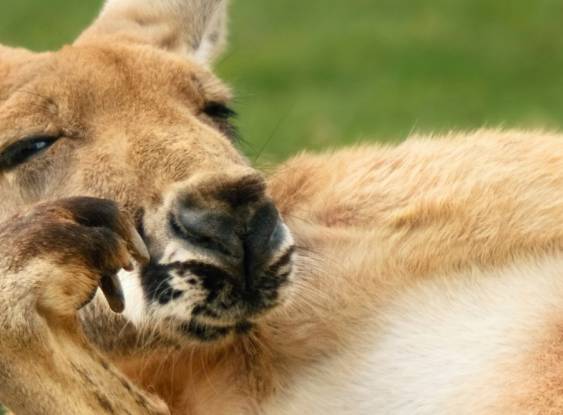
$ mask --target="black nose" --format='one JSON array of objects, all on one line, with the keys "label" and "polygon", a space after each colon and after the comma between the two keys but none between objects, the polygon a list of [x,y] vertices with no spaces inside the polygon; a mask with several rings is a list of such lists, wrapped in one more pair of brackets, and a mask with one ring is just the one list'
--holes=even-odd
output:
[{"label": "black nose", "polygon": [[278,248],[282,241],[283,237],[283,225],[277,210],[272,202],[268,202],[259,207],[252,216],[248,224],[246,233],[242,239],[244,254],[244,267],[245,275],[251,276],[265,267],[271,258],[273,252]]},{"label": "black nose", "polygon": [[231,212],[219,212],[192,206],[182,206],[171,219],[171,226],[178,235],[196,248],[204,250],[221,258],[226,265],[237,269],[238,273],[250,277],[263,270],[282,241],[283,237],[283,224],[277,210],[272,202],[265,198],[257,203]]}]

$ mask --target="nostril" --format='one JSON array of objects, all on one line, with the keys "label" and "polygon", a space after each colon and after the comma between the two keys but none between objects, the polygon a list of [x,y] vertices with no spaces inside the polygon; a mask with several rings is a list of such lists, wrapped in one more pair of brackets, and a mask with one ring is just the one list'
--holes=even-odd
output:
[{"label": "nostril", "polygon": [[249,236],[257,246],[267,246],[271,237],[279,223],[279,215],[277,210],[273,203],[269,202],[258,208],[248,224],[248,234]]},{"label": "nostril", "polygon": [[244,241],[245,252],[246,272],[251,274],[254,268],[262,266],[269,258],[273,250],[275,250],[281,242],[283,237],[282,223],[278,211],[272,202],[267,202],[258,208],[248,223],[247,232]]},{"label": "nostril", "polygon": [[179,237],[189,242],[196,247],[202,248],[219,252],[230,257],[241,258],[243,254],[239,239],[235,232],[235,222],[233,218],[227,216],[193,208],[184,208],[175,215],[171,214],[169,219],[172,230]]}]

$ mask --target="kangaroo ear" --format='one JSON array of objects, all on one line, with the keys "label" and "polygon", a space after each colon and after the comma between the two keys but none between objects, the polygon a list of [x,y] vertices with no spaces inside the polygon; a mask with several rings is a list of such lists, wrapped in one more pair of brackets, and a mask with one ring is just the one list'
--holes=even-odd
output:
[{"label": "kangaroo ear", "polygon": [[191,56],[202,63],[209,64],[219,55],[226,43],[227,0],[107,0],[97,20],[76,40],[77,44],[108,38],[108,42],[114,42],[118,40],[149,44],[172,52]]}]

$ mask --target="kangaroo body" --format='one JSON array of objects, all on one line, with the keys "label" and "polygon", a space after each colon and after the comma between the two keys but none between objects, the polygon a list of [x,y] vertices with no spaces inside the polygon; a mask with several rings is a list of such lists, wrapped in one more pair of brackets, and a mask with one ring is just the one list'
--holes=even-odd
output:
[{"label": "kangaroo body", "polygon": [[0,346],[0,400],[18,415],[101,414],[190,414],[334,415],[563,414],[562,278],[563,218],[563,136],[551,133],[486,130],[437,138],[412,137],[396,147],[366,146],[317,155],[303,154],[283,163],[269,178],[252,168],[235,148],[229,90],[208,69],[225,42],[226,2],[219,0],[108,0],[99,18],[72,44],[58,51],[39,54],[0,46]]}]

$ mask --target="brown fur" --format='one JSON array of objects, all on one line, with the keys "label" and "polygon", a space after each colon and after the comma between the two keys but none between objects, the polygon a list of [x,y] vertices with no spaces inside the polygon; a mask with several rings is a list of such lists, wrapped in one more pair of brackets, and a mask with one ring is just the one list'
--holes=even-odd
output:
[{"label": "brown fur", "polygon": [[[230,92],[203,66],[188,58],[206,38],[223,39],[203,31],[185,32],[186,22],[158,8],[143,8],[124,0],[109,3],[97,22],[76,43],[57,52],[40,54],[6,48],[0,49],[0,150],[26,136],[48,133],[63,137],[29,164],[2,173],[0,210],[6,221],[1,236],[4,259],[0,284],[0,305],[9,312],[0,317],[0,397],[20,415],[40,413],[162,413],[165,409],[130,383],[135,382],[148,392],[160,395],[174,414],[257,414],[298,378],[302,370],[350,347],[368,319],[383,322],[389,302],[420,281],[458,276],[457,272],[474,266],[489,270],[521,260],[560,252],[563,244],[563,154],[560,134],[485,130],[437,139],[414,137],[398,147],[365,146],[322,155],[301,154],[279,167],[268,181],[268,191],[295,236],[297,249],[293,295],[287,304],[260,319],[251,334],[211,345],[173,344],[160,338],[138,350],[137,332],[98,303],[82,315],[83,331],[129,376],[126,380],[85,340],[76,318],[76,308],[90,297],[101,275],[89,258],[97,254],[109,268],[125,266],[127,248],[114,255],[115,232],[128,241],[118,223],[128,220],[116,212],[104,222],[105,236],[98,241],[90,228],[77,223],[76,206],[57,199],[88,195],[113,199],[134,217],[161,205],[168,195],[196,194],[196,201],[220,209],[228,209],[208,194],[217,191],[228,205],[240,204],[240,195],[229,194],[229,182],[247,183],[244,199],[252,199],[265,184],[221,132],[216,122],[201,112],[207,102],[228,102]],[[499,396],[493,414],[561,413],[560,321],[556,318],[543,330],[537,348],[520,357],[518,369],[501,369],[492,376],[519,375],[524,389],[515,395],[512,389]],[[213,21],[213,29],[225,21],[205,8],[193,28]],[[11,215],[40,201],[52,201],[8,221]],[[187,0],[193,11],[205,3]]]},{"label": "brown fur", "polygon": [[[352,344],[367,315],[373,315],[417,279],[451,275],[474,266],[491,269],[522,259],[560,252],[563,242],[563,228],[559,225],[563,196],[563,152],[557,150],[561,136],[539,133],[503,132],[482,130],[469,135],[459,134],[432,140],[414,138],[395,148],[366,147],[317,156],[302,155],[280,167],[270,180],[270,191],[287,219],[300,247],[298,287],[290,306],[272,315],[251,339],[242,339],[227,347],[211,348],[195,347],[170,355],[164,360],[161,354],[145,363],[135,359],[121,364],[125,371],[150,390],[158,390],[178,413],[253,413],[277,391],[283,390],[300,369],[323,359]],[[518,369],[526,379],[524,397],[499,397],[499,401],[510,400],[512,413],[552,413],[559,412],[557,379],[563,374],[558,365],[560,332],[549,329],[544,345],[521,358],[534,362]],[[513,369],[497,373],[510,379],[514,373]],[[340,212],[348,209],[352,211],[342,223]],[[339,211],[336,219],[330,212]]]}]

